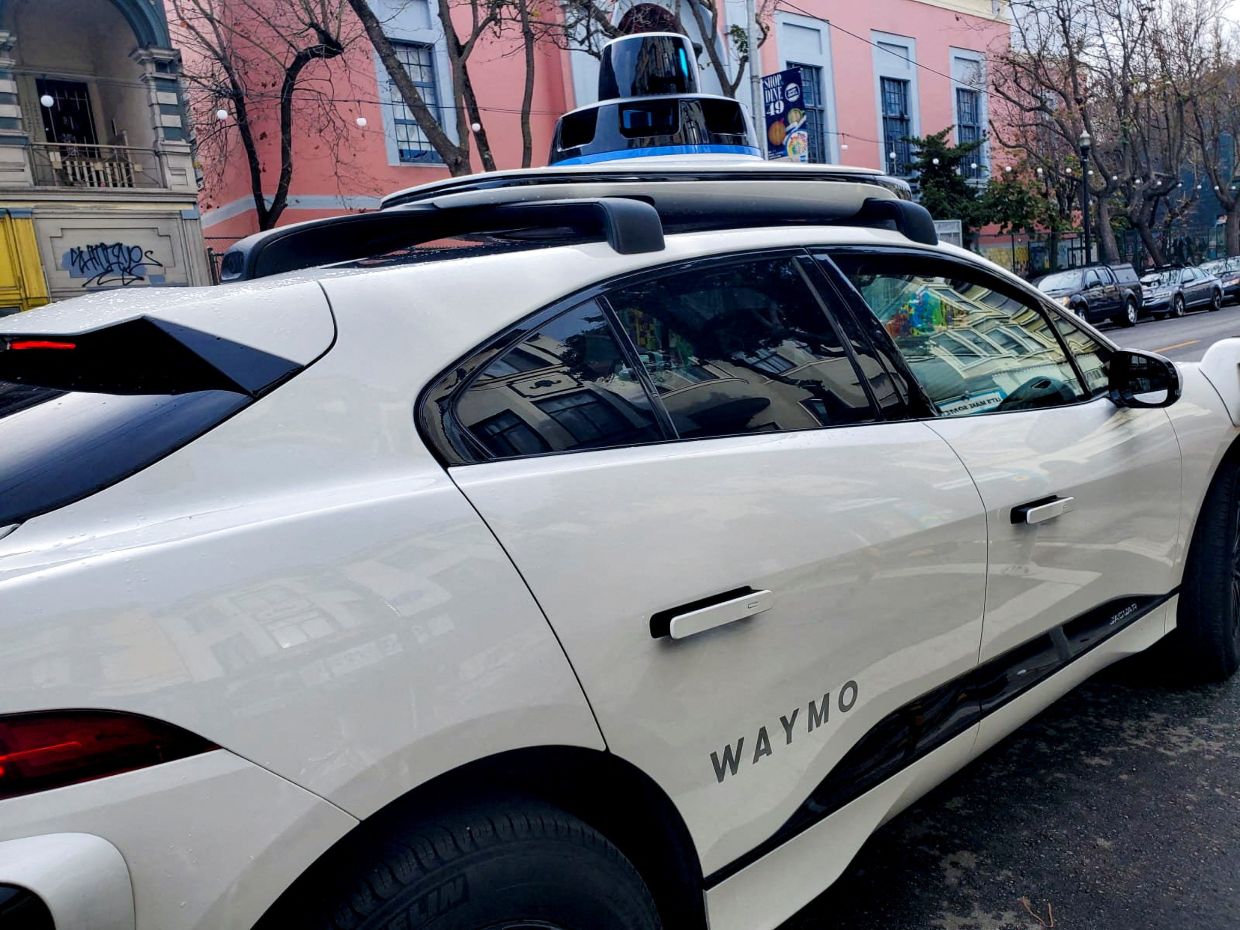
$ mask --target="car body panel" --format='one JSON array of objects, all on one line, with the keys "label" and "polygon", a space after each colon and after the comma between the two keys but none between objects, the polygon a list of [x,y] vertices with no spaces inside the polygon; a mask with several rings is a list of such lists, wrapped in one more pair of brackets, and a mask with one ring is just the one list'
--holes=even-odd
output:
[{"label": "car body panel", "polygon": [[364,817],[436,775],[481,756],[545,742],[602,749],[603,741],[563,652],[505,553],[418,439],[411,417],[420,381],[407,378],[409,352],[418,350],[417,319],[404,315],[410,329],[345,331],[329,356],[211,432],[129,479],[62,509],[31,520],[0,541],[0,625],[7,647],[0,656],[0,714],[57,707],[104,707],[162,718],[234,751]]},{"label": "car body panel", "polygon": [[[905,422],[557,456],[444,470],[415,432],[413,413],[421,389],[484,340],[556,300],[614,276],[698,257],[784,246],[909,246],[896,231],[838,227],[779,227],[669,236],[663,252],[620,256],[601,242],[398,266],[299,271],[250,284],[84,303],[4,322],[11,332],[84,331],[130,315],[183,312],[176,321],[304,361],[333,346],[315,365],[186,447],[120,483],[0,535],[0,714],[57,707],[97,707],[148,714],[198,733],[224,750],[0,804],[0,840],[77,831],[98,833],[129,862],[142,930],[248,926],[286,886],[354,824],[431,779],[507,749],[554,745],[613,750],[662,784],[690,827],[706,872],[725,866],[774,833],[848,749],[885,714],[976,664],[983,633],[987,493],[1000,514],[1023,469],[1047,485],[1060,468],[1083,488],[1090,455],[1115,470],[1116,448],[1149,449],[1113,425],[1133,411],[1091,412],[1085,438],[1059,437],[1049,411],[1010,424],[1034,464],[985,458],[978,487],[932,423]],[[713,886],[707,897],[716,928],[773,926],[837,875],[873,827],[967,760],[985,724],[970,728],[781,847]],[[1183,370],[1184,398],[1141,422],[1170,421],[1185,461],[1182,513],[1151,556],[1145,527],[1100,521],[1140,536],[1140,565],[1176,575],[1203,495],[1240,422],[1240,352],[1234,344]],[[764,615],[675,643],[650,639],[647,612],[737,584],[741,575],[770,581],[777,605]],[[1049,681],[1072,684],[1172,621],[1166,609],[1106,643]],[[846,711],[834,704],[820,734],[802,730],[808,707],[852,680],[858,698]],[[1029,717],[1060,692],[1044,683],[1004,708],[1004,724]],[[719,782],[710,756],[743,737],[743,769]],[[962,249],[936,249],[1019,280]],[[800,708],[790,744],[780,721]],[[1144,465],[1150,480],[1169,480],[1162,466]],[[763,727],[772,752],[753,755]],[[999,541],[1018,559],[1016,536]]]},{"label": "car body panel", "polygon": [[44,306],[27,312],[0,317],[0,335],[51,334],[74,335],[145,317],[178,324],[255,348],[302,365],[311,363],[329,348],[336,334],[330,308],[318,283],[312,280],[259,280],[222,291],[217,288],[152,288],[107,290]]},{"label": "car body panel", "polygon": [[750,866],[708,891],[706,897],[711,930],[773,930],[814,898],[826,886],[837,879],[869,836],[883,823],[895,816],[1002,737],[1107,665],[1143,650],[1163,635],[1165,607],[1140,620],[1019,697],[976,726],[959,735]]},{"label": "car body panel", "polygon": [[[224,751],[218,750],[165,764],[27,796],[0,801],[0,841],[73,831],[102,837],[121,854],[131,887],[135,930],[213,930],[223,927],[251,927],[277,897],[320,853],[352,829],[358,821],[327,802],[252,763]],[[110,870],[94,877],[114,887],[126,878]],[[0,861],[0,882],[13,878]],[[65,925],[65,930],[104,924]]]},{"label": "car body panel", "polygon": [[[1068,406],[936,420],[932,428],[948,442],[968,468],[986,504],[989,536],[989,563],[986,616],[981,658],[983,662],[1105,602],[1130,595],[1165,595],[1179,582],[1174,563],[1179,549],[1180,502],[1177,493],[1149,494],[1151,488],[1178,491],[1180,483],[1180,450],[1166,413],[1163,409],[1120,409],[1104,397]],[[1033,526],[1013,523],[1012,508],[1050,497],[1074,498],[1070,513]]]},{"label": "car body panel", "polygon": [[[984,586],[984,523],[976,490],[950,448],[921,423],[891,423],[587,452],[453,468],[451,475],[501,540],[546,612],[582,681],[610,748],[651,775],[680,807],[708,874],[722,868],[775,833],[858,738],[893,710],[976,664]],[[758,616],[679,642],[651,638],[651,614],[743,586],[774,593],[774,607]],[[818,731],[809,725],[808,701],[822,704],[828,694],[830,720]],[[730,745],[742,759],[732,773],[720,767]],[[846,683],[853,682],[854,696],[843,709]]]}]

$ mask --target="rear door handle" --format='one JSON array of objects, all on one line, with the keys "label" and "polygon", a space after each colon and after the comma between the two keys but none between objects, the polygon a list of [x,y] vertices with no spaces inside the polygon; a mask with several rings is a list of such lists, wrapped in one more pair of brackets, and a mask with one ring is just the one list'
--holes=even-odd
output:
[{"label": "rear door handle", "polygon": [[773,607],[773,593],[768,590],[741,589],[720,595],[657,613],[651,619],[651,632],[654,637],[668,636],[677,641],[763,612]]},{"label": "rear door handle", "polygon": [[1074,509],[1074,497],[1050,497],[1012,508],[1011,521],[1014,524],[1038,524],[1055,518]]}]

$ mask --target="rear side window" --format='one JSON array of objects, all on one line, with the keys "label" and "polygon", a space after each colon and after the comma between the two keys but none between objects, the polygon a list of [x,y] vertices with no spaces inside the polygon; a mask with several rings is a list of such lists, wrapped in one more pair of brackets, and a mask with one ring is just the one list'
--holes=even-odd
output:
[{"label": "rear side window", "polygon": [[[136,473],[212,428],[297,371],[299,366],[285,359],[179,327],[179,338],[149,320],[138,320],[79,336],[0,337],[0,528],[67,505]],[[181,340],[209,345],[221,365],[208,362]]]},{"label": "rear side window", "polygon": [[490,457],[501,458],[632,445],[664,438],[638,373],[629,365],[602,306],[591,300],[548,323],[485,367],[458,401],[455,413],[460,423]]},{"label": "rear side window", "polygon": [[745,262],[665,276],[611,292],[606,296],[681,439],[693,439],[853,424],[874,419],[873,409],[856,369],[797,262],[781,258]]}]

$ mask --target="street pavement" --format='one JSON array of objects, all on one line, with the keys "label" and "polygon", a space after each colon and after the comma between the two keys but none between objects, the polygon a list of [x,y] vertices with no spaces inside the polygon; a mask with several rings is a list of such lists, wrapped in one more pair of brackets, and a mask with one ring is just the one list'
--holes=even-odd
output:
[{"label": "street pavement", "polygon": [[[1162,678],[1156,662],[1142,657],[1102,673],[1053,706],[887,825],[866,846],[837,883],[779,930],[1123,930],[1237,930],[1240,926],[1240,678],[1219,686],[1183,687]],[[1108,328],[1108,335],[1122,345],[1153,350],[1180,361],[1198,360],[1213,341],[1240,334],[1240,307],[1229,306],[1216,313],[1203,312],[1175,320],[1142,323],[1133,329]]]},{"label": "street pavement", "polygon": [[1240,335],[1240,306],[1231,303],[1218,312],[1192,312],[1181,318],[1140,322],[1136,327],[1124,328],[1107,325],[1103,328],[1111,339],[1125,347],[1155,351],[1177,361],[1195,361],[1200,359],[1208,347],[1217,340]]}]

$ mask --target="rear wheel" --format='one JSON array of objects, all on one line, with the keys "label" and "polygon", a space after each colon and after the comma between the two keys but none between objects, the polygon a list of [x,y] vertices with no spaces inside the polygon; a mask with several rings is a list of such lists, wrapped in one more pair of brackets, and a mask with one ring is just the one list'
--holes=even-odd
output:
[{"label": "rear wheel", "polygon": [[515,800],[473,807],[364,835],[353,843],[349,853],[300,884],[264,918],[259,930],[295,927],[299,930],[547,930],[660,930],[657,907],[640,875],[618,848],[591,827],[554,806],[539,801]]},{"label": "rear wheel", "polygon": [[1223,303],[1223,296],[1221,291],[1215,290],[1212,295],[1210,307],[1211,312],[1221,310]]},{"label": "rear wheel", "polygon": [[1225,465],[1207,495],[1199,515],[1181,591],[1176,630],[1170,640],[1180,660],[1180,672],[1186,677],[1199,681],[1218,681],[1230,677],[1240,666],[1240,469],[1234,463]]}]

